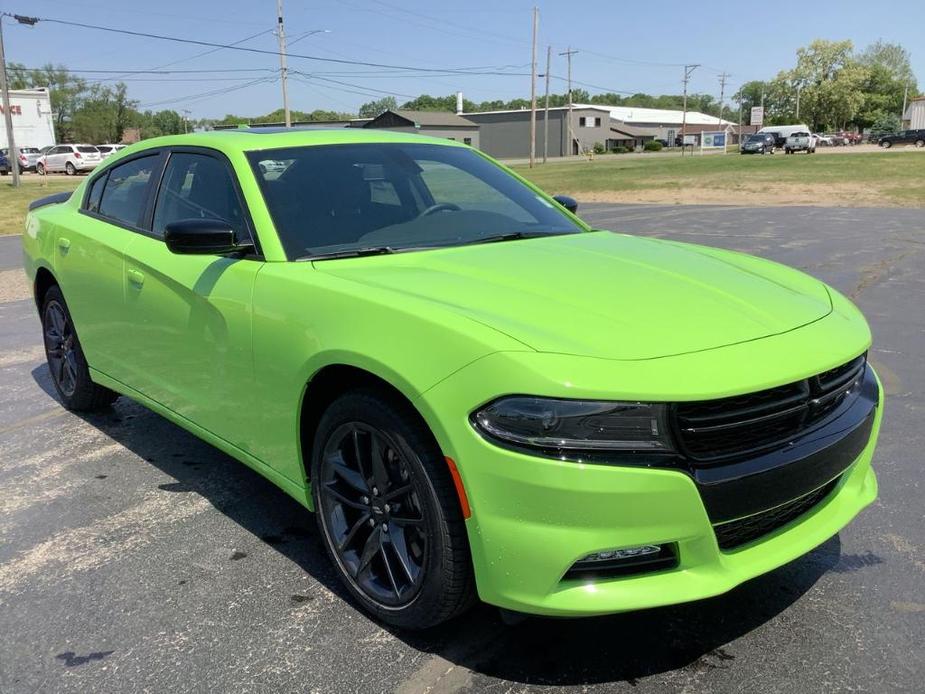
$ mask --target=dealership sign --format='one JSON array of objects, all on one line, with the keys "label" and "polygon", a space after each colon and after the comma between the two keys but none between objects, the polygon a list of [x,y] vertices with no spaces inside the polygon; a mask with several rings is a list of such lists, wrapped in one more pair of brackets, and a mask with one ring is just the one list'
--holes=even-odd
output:
[{"label": "dealership sign", "polygon": [[750,124],[754,126],[763,126],[764,108],[761,106],[751,107]]},{"label": "dealership sign", "polygon": [[[10,115],[22,115],[22,110],[20,105],[16,104],[10,104]],[[5,112],[4,107],[1,103],[0,105],[0,114],[3,114]]]}]

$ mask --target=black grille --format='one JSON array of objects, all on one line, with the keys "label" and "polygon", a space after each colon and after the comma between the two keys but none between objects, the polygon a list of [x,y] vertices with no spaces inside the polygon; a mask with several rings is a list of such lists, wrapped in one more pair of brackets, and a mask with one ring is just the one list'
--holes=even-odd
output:
[{"label": "black grille", "polygon": [[674,409],[674,426],[683,452],[695,461],[712,462],[756,453],[785,445],[805,431],[821,422],[850,396],[858,392],[866,368],[866,359],[863,355],[843,365],[801,381],[753,393],[712,400],[677,404]]},{"label": "black grille", "polygon": [[730,550],[755,540],[797,519],[826,498],[837,485],[838,477],[817,490],[775,508],[741,519],[713,526],[720,550]]}]

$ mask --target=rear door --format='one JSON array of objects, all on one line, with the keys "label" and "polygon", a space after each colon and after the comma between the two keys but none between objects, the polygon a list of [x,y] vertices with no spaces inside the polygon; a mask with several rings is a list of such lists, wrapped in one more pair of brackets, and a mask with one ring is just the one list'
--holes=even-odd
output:
[{"label": "rear door", "polygon": [[57,171],[63,169],[66,153],[70,151],[69,146],[56,146],[51,149],[46,156],[45,167],[47,171]]},{"label": "rear door", "polygon": [[147,152],[102,172],[88,180],[79,214],[72,217],[72,222],[57,229],[55,268],[74,321],[89,366],[125,383],[129,372],[125,365],[131,356],[126,350],[126,319],[124,303],[124,251],[137,234],[149,203],[150,194],[161,160],[160,152]]},{"label": "rear door", "polygon": [[254,239],[251,221],[229,162],[220,153],[204,148],[176,148],[169,153],[148,224],[150,233],[136,236],[126,252],[126,306],[130,320],[127,337],[131,360],[131,384],[145,395],[244,450],[249,450],[254,424],[254,376],[251,329],[252,295],[255,278],[264,264],[260,255],[244,258],[213,255],[177,255],[170,252],[162,239],[166,225],[185,219],[220,219],[233,226],[240,242]]}]

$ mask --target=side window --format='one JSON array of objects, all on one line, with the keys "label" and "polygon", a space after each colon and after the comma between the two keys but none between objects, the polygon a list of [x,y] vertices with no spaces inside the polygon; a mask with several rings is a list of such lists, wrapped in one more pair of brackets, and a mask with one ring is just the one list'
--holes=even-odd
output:
[{"label": "side window", "polygon": [[103,173],[92,182],[89,193],[87,197],[87,202],[85,208],[88,211],[98,213],[103,192],[107,177],[107,173]]},{"label": "side window", "polygon": [[98,212],[102,215],[131,226],[139,226],[143,215],[150,178],[158,159],[157,155],[150,155],[111,168],[102,192]]},{"label": "side window", "polygon": [[236,195],[233,180],[227,166],[217,158],[207,155],[181,152],[170,155],[158,195],[154,212],[153,231],[162,236],[167,224],[186,219],[217,219],[227,222],[235,232],[239,241],[249,240],[244,214]]}]

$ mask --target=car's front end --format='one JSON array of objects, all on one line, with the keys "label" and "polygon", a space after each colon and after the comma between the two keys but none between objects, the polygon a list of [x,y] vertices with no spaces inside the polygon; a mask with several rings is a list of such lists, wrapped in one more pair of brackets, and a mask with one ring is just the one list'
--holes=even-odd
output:
[{"label": "car's front end", "polygon": [[880,422],[882,398],[877,378],[865,358],[866,333],[850,310],[833,314],[804,328],[751,343],[660,359],[621,363],[559,354],[498,353],[482,359],[433,388],[423,398],[446,428],[441,432],[446,454],[457,462],[472,512],[468,527],[481,599],[512,610],[553,615],[592,615],[671,604],[713,596],[801,556],[834,535],[876,497],[877,485],[871,462]]},{"label": "car's front end", "polygon": [[467,524],[479,594],[484,601],[512,610],[551,615],[594,615],[682,602],[715,595],[803,555],[835,534],[877,496],[871,462],[882,410],[879,383],[865,357],[872,338],[863,316],[846,298],[804,274],[758,258],[703,247],[597,232],[326,265],[323,270],[346,280],[431,301],[519,342],[523,349],[497,348],[448,375],[415,399],[443,451],[458,469],[471,516]]},{"label": "car's front end", "polygon": [[740,152],[744,154],[763,153],[766,148],[766,143],[764,139],[754,138],[749,138],[743,142],[740,148]]}]

